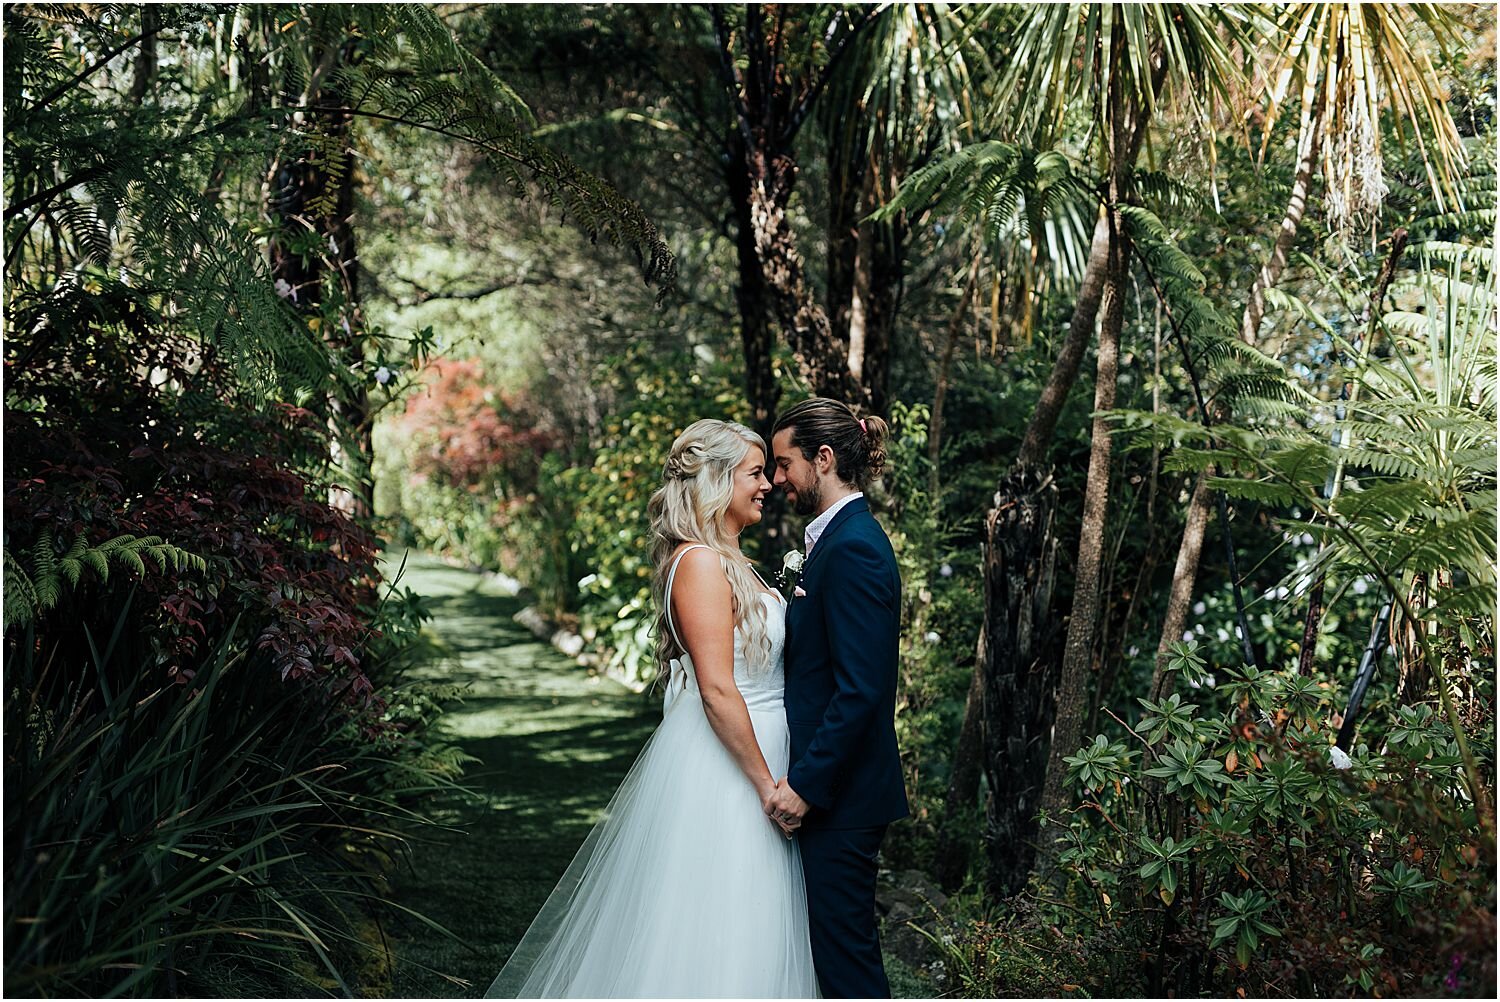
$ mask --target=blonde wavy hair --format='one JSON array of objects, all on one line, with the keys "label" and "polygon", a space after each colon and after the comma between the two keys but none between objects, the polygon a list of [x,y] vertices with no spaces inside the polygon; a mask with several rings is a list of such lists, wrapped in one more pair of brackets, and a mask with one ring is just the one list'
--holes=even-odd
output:
[{"label": "blonde wavy hair", "polygon": [[762,670],[769,665],[771,650],[766,609],[759,597],[764,588],[725,522],[733,491],[733,473],[751,448],[759,448],[767,458],[771,454],[763,439],[743,424],[703,418],[689,426],[675,439],[664,464],[662,485],[648,503],[651,535],[650,556],[654,569],[652,592],[656,602],[657,661],[664,676],[670,661],[683,653],[667,624],[667,577],[675,550],[685,542],[702,543],[717,553],[731,587],[735,628],[743,634],[747,659],[753,670]]}]

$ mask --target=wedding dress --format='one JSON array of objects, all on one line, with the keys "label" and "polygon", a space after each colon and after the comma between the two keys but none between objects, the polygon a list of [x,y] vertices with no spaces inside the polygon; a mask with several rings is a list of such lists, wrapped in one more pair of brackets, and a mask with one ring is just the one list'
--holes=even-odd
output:
[{"label": "wedding dress", "polygon": [[[662,719],[593,830],[485,997],[495,998],[628,997],[682,998],[691,997],[815,998],[818,992],[809,942],[804,880],[798,848],[765,815],[756,791],[715,734],[706,717],[689,655],[671,661]],[[773,777],[786,774],[790,744],[783,706],[784,604],[779,594],[763,594],[772,649],[767,663],[751,665],[742,630],[735,630],[733,678],[747,705],[755,734]],[[681,556],[700,544],[680,552],[668,573],[668,597]]]}]

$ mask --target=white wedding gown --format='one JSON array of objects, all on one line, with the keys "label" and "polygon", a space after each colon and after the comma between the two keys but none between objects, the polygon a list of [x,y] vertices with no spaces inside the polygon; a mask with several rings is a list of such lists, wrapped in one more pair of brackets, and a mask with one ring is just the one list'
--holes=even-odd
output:
[{"label": "white wedding gown", "polygon": [[[672,661],[662,720],[559,883],[486,995],[490,998],[590,997],[595,998],[816,998],[818,991],[810,949],[804,881],[799,851],[763,813],[758,794],[708,724],[689,656]],[[788,769],[789,740],[783,705],[784,606],[779,595],[764,594],[772,648],[769,664],[749,665],[741,630],[735,634],[734,679],[748,707],[755,734],[773,777]]]}]

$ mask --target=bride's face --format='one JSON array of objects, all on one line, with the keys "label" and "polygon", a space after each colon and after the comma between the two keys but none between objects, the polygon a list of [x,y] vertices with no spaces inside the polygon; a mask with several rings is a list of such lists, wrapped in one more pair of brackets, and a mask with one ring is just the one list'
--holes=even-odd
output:
[{"label": "bride's face", "polygon": [[737,534],[746,527],[758,523],[762,518],[764,500],[772,485],[765,475],[765,456],[761,448],[751,447],[733,472],[732,496],[725,518],[727,526],[731,532]]}]

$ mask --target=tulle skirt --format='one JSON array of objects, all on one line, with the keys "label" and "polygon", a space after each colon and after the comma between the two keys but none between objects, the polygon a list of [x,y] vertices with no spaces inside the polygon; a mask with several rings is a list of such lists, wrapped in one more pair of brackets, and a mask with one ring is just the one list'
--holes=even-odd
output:
[{"label": "tulle skirt", "polygon": [[[667,713],[566,872],[488,992],[488,998],[709,998],[714,997],[815,998],[818,990],[810,949],[804,879],[798,849],[765,817],[754,789],[712,731],[695,690],[669,693]],[[784,775],[788,764],[789,744],[784,711],[776,706],[751,707],[752,725],[773,776]]]}]

